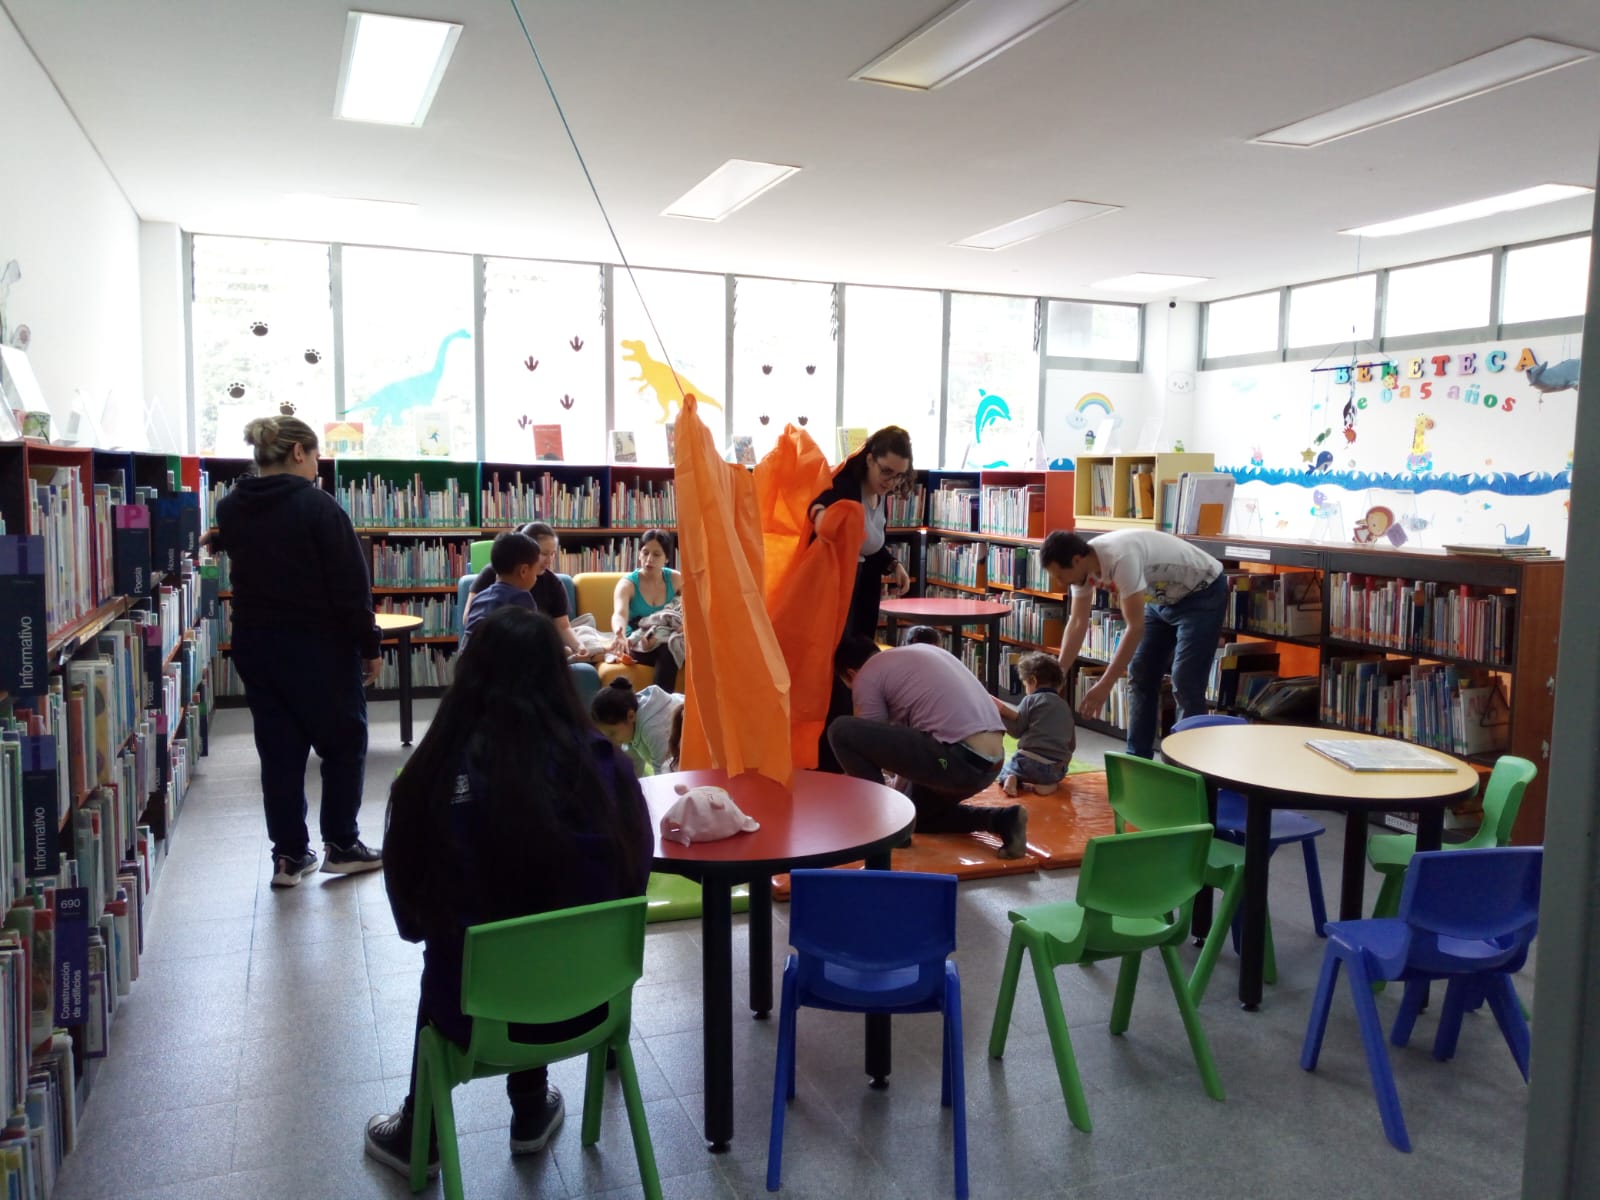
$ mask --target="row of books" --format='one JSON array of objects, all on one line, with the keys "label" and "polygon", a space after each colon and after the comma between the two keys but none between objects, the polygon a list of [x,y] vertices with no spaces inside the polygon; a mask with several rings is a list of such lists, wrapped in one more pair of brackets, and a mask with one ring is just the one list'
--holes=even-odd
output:
[{"label": "row of books", "polygon": [[1399,737],[1409,742],[1460,755],[1503,751],[1509,745],[1509,709],[1500,680],[1488,674],[1464,671],[1453,664],[1430,664],[1373,656],[1330,660],[1322,666],[1318,716],[1325,723],[1356,731]]},{"label": "row of books", "polygon": [[979,509],[981,501],[981,489],[969,483],[947,479],[941,481],[938,489],[929,494],[928,523],[930,527],[959,532],[975,532],[978,527]]},{"label": "row of books", "polygon": [[587,572],[626,572],[637,568],[640,537],[615,538],[602,542],[582,542],[571,548],[564,545],[558,557],[557,572],[571,576]]},{"label": "row of books", "polygon": [[1050,592],[1053,588],[1043,565],[1040,549],[1035,547],[1017,547],[1001,545],[989,545],[987,557],[987,578],[990,584],[1003,584],[1011,587]]},{"label": "row of books", "polygon": [[992,535],[1016,537],[1044,537],[1045,488],[1041,483],[1013,487],[989,486],[982,487],[979,531]]},{"label": "row of books", "polygon": [[986,587],[986,547],[983,543],[934,541],[928,545],[926,557],[929,578],[979,589]]},{"label": "row of books", "polygon": [[892,495],[885,498],[886,512],[886,524],[891,528],[906,528],[922,526],[923,516],[927,495],[926,487],[919,481],[905,497]]},{"label": "row of books", "polygon": [[1209,704],[1224,709],[1247,709],[1278,677],[1280,657],[1271,643],[1245,643],[1228,643],[1217,648],[1211,667],[1206,689],[1206,699]]},{"label": "row of books", "polygon": [[1000,631],[1002,636],[1052,649],[1059,647],[1063,635],[1066,612],[1065,606],[1059,602],[1045,600],[1025,595],[1015,595],[1010,598],[1011,611],[1000,619]]},{"label": "row of books", "polygon": [[462,492],[458,479],[448,477],[440,488],[428,488],[418,472],[409,482],[401,484],[374,474],[343,484],[335,490],[335,497],[357,528],[417,527],[462,528],[472,526],[471,496]]},{"label": "row of books", "polygon": [[1110,463],[1091,463],[1089,470],[1089,516],[1110,517],[1115,516],[1115,465]]},{"label": "row of books", "polygon": [[1097,608],[1091,611],[1089,622],[1080,652],[1083,657],[1108,661],[1114,654],[1126,630],[1126,621],[1119,609],[1107,608]]},{"label": "row of books", "polygon": [[[1125,675],[1114,683],[1106,704],[1100,715],[1102,721],[1120,728],[1127,728],[1130,720],[1128,679]],[[1072,677],[1070,699],[1075,711],[1101,678],[1105,668],[1093,666],[1080,666]]]},{"label": "row of books", "polygon": [[[601,505],[602,495],[598,476],[575,484],[558,479],[549,472],[533,473],[527,480],[519,470],[511,480],[503,484],[499,472],[494,472],[479,493],[483,526],[505,528],[533,521],[543,521],[557,526],[596,527],[602,523]],[[463,519],[458,525],[468,526],[471,520]]]},{"label": "row of books", "polygon": [[958,656],[964,665],[980,680],[986,679],[988,646],[985,642],[969,638],[961,638]]},{"label": "row of books", "polygon": [[1328,575],[1329,631],[1333,637],[1411,653],[1446,655],[1499,665],[1511,664],[1517,600],[1516,595],[1486,592],[1468,585],[1382,578],[1332,571]]},{"label": "row of books", "polygon": [[464,542],[430,541],[407,541],[374,540],[371,545],[371,575],[373,586],[384,587],[439,586],[455,585],[461,576],[469,572],[470,546]]},{"label": "row of books", "polygon": [[673,480],[660,481],[642,481],[635,485],[620,481],[613,485],[610,502],[609,525],[639,528],[676,525],[676,489]]},{"label": "row of books", "polygon": [[52,633],[87,615],[97,604],[91,511],[83,488],[82,473],[79,467],[34,466],[29,469],[28,530],[42,540],[44,581],[44,609],[48,628]]},{"label": "row of books", "polygon": [[1139,520],[1155,520],[1156,514],[1154,462],[1134,463],[1128,467],[1128,497],[1125,510],[1121,515]]},{"label": "row of books", "polygon": [[389,596],[382,597],[376,611],[383,613],[395,613],[421,617],[423,622],[420,629],[413,631],[413,637],[454,636],[457,631],[456,625],[457,617],[455,595],[446,596],[400,598]]},{"label": "row of books", "polygon": [[1320,635],[1323,612],[1322,584],[1318,573],[1310,571],[1297,571],[1278,574],[1228,572],[1230,595],[1227,623],[1237,631],[1281,636],[1310,637]]},{"label": "row of books", "polygon": [[[414,645],[411,650],[412,684],[414,688],[442,688],[449,684],[452,646]],[[230,657],[215,659],[210,680],[211,688],[216,696],[243,697],[246,692]],[[396,690],[399,686],[398,647],[386,646],[382,650],[382,663],[375,687],[379,690]]]}]

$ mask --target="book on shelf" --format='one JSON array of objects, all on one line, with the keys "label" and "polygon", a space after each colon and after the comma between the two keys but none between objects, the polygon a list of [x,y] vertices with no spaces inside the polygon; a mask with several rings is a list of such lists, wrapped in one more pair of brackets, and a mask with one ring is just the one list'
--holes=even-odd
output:
[{"label": "book on shelf", "polygon": [[1090,515],[1108,517],[1113,516],[1114,488],[1114,465],[1107,463],[1096,463],[1091,466],[1090,478],[1091,494]]},{"label": "book on shelf", "polygon": [[1442,547],[1446,552],[1459,555],[1513,559],[1550,557],[1546,547],[1511,544],[1447,544]]},{"label": "book on shelf", "polygon": [[1158,518],[1158,529],[1170,533],[1175,531],[1178,506],[1179,484],[1178,480],[1162,480],[1160,487],[1160,506]]},{"label": "book on shelf", "polygon": [[0,637],[0,688],[14,697],[37,697],[46,691],[49,675],[47,660],[47,587],[44,540],[41,536],[0,535],[0,627],[5,631]]},{"label": "book on shelf", "polygon": [[630,430],[613,430],[611,434],[612,462],[616,464],[632,464],[637,462],[637,449],[634,433]]},{"label": "book on shelf", "polygon": [[1185,472],[1180,476],[1177,514],[1174,533],[1202,536],[1220,536],[1226,531],[1235,485],[1234,475],[1215,472]]},{"label": "book on shelf", "polygon": [[1304,743],[1308,748],[1350,770],[1358,772],[1424,772],[1447,773],[1456,770],[1456,765],[1429,751],[1398,741],[1328,738],[1324,739],[1309,739]]},{"label": "book on shelf", "polygon": [[729,449],[728,460],[738,465],[747,466],[755,466],[755,455],[752,435],[735,435]]},{"label": "book on shelf", "polygon": [[535,424],[532,428],[535,460],[540,462],[551,461],[559,462],[564,460],[562,433],[562,426],[558,424]]},{"label": "book on shelf", "polygon": [[1136,463],[1129,467],[1129,510],[1125,515],[1134,519],[1146,520],[1153,519],[1155,515],[1155,492],[1154,463]]},{"label": "book on shelf", "polygon": [[836,462],[842,462],[862,446],[870,435],[868,427],[836,427]]}]

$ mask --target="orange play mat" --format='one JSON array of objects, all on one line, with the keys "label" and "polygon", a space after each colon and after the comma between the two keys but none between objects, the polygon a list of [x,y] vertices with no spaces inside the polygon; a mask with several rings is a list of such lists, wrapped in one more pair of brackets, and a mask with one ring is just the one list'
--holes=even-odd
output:
[{"label": "orange play mat", "polygon": [[[1054,794],[1042,796],[1027,792],[1012,801],[996,783],[973,798],[973,802],[992,805],[1025,804],[1029,813],[1027,855],[1005,861],[994,856],[1001,840],[990,833],[915,834],[910,845],[891,852],[894,870],[947,873],[963,880],[1078,866],[1089,839],[1114,832],[1112,814],[1106,799],[1106,778],[1103,772],[1068,775]],[[788,898],[787,874],[773,877],[773,896],[778,899]]]}]

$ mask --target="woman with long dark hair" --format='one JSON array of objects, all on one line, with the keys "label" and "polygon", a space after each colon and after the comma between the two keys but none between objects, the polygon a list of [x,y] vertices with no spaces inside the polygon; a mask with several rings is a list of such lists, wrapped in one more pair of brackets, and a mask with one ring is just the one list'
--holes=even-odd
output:
[{"label": "woman with long dark hair", "polygon": [[643,618],[663,609],[682,594],[682,574],[669,566],[673,545],[669,535],[657,529],[649,529],[641,536],[638,552],[638,568],[622,577],[616,585],[611,626],[614,635],[613,648],[619,654],[626,653],[636,661],[654,667],[654,684],[670,694],[676,687],[678,664],[671,648],[664,642],[644,651],[629,649],[628,640]]},{"label": "woman with long dark hair", "polygon": [[[486,617],[456,661],[455,677],[426,733],[391,788],[384,844],[387,891],[400,936],[425,943],[417,1028],[429,1022],[462,1047],[470,1041],[472,1020],[459,1009],[465,929],[474,925],[644,893],[654,840],[645,802],[628,759],[591,726],[579,706],[559,636],[546,616],[508,605]],[[508,1075],[506,1086],[512,1109],[510,1144],[513,1155],[541,1151],[564,1117],[563,1099],[540,1068]],[[417,1070],[414,1056],[411,1092],[398,1112],[374,1116],[367,1125],[366,1153],[401,1172],[407,1172]],[[603,1012],[559,1026],[513,1027],[528,1042],[561,1041],[598,1022]],[[437,1170],[437,1153],[430,1155],[430,1174]]]}]

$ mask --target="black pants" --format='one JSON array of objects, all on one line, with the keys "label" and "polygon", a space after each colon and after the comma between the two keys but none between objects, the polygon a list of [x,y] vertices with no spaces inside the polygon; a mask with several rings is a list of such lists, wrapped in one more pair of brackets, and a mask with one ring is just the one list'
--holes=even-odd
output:
[{"label": "black pants", "polygon": [[[858,567],[846,623],[840,643],[854,635],[875,638],[883,580],[876,569],[863,561]],[[835,773],[845,773],[829,741],[828,731],[838,718],[853,714],[852,692],[835,675],[824,729],[819,741],[818,769]]]},{"label": "black pants", "polygon": [[[535,1116],[543,1104],[548,1089],[548,1068],[542,1066],[526,1070],[508,1073],[505,1077],[506,1092],[514,1117]],[[455,1028],[449,1028],[450,1022],[436,1022],[451,1040],[464,1047],[469,1043],[471,1034],[471,1019],[457,1014],[459,1023]],[[405,1110],[408,1114],[414,1111],[418,1068],[417,1046],[414,1041],[409,1091],[405,1103]],[[417,1027],[418,1033],[430,1023],[426,997],[419,1004]],[[513,1035],[517,1030],[537,1028],[513,1026]],[[532,1041],[541,1039],[527,1038]]]},{"label": "black pants", "polygon": [[663,644],[646,651],[629,651],[630,655],[636,662],[654,667],[654,684],[669,693],[675,691],[679,665],[670,647]]},{"label": "black pants", "polygon": [[880,782],[883,770],[892,772],[911,782],[910,797],[917,811],[916,830],[921,833],[991,831],[1010,818],[1010,809],[962,803],[995,781],[1003,764],[987,760],[962,743],[943,743],[924,731],[848,715],[833,722],[827,735],[845,775]]},{"label": "black pants", "polygon": [[303,856],[309,847],[304,779],[310,751],[315,749],[321,761],[320,829],[323,842],[346,848],[358,839],[358,814],[362,800],[367,739],[367,712],[359,652],[349,639],[325,630],[244,628],[235,626],[232,637],[232,660],[245,686],[259,758],[265,817],[275,856]]}]

